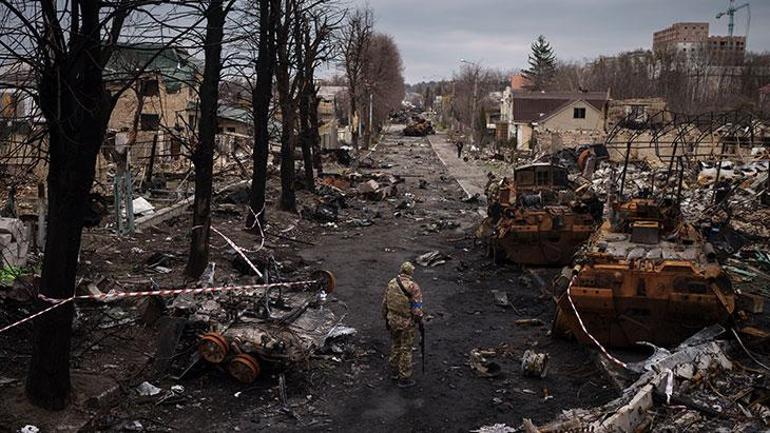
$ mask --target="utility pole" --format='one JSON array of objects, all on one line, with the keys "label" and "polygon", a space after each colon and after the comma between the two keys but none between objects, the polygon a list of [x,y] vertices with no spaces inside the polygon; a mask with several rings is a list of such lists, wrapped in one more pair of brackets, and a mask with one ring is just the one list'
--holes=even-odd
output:
[{"label": "utility pole", "polygon": [[368,145],[371,149],[371,147],[373,143],[373,126],[372,128],[373,122],[373,94],[370,90],[369,99],[369,118],[368,122],[369,136]]}]

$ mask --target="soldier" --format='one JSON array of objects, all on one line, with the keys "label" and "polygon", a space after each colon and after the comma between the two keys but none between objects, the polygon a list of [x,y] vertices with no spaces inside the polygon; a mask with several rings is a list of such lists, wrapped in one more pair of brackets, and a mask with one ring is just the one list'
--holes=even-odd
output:
[{"label": "soldier", "polygon": [[413,370],[412,361],[412,348],[416,334],[415,326],[421,322],[423,316],[422,305],[422,294],[419,285],[413,280],[414,266],[409,262],[404,262],[401,267],[400,274],[389,282],[384,294],[382,306],[382,313],[386,323],[386,327],[391,334],[392,344],[389,360],[393,380],[397,380],[399,388],[407,388],[415,385],[415,381],[411,378]]}]

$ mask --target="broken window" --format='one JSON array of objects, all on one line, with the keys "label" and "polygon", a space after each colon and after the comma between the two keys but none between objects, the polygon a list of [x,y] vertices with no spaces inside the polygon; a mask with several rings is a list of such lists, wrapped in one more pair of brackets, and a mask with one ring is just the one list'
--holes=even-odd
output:
[{"label": "broken window", "polygon": [[149,79],[143,80],[140,84],[141,92],[142,96],[148,97],[157,96],[159,95],[159,83],[157,79]]},{"label": "broken window", "polygon": [[171,155],[174,159],[178,158],[181,154],[182,146],[182,141],[175,137],[173,138],[172,139],[170,149]]},{"label": "broken window", "polygon": [[585,119],[586,117],[586,108],[574,108],[573,113],[573,118],[578,119]]},{"label": "broken window", "polygon": [[140,122],[141,130],[146,131],[158,131],[160,124],[160,119],[158,114],[150,114],[142,113],[140,118]]}]

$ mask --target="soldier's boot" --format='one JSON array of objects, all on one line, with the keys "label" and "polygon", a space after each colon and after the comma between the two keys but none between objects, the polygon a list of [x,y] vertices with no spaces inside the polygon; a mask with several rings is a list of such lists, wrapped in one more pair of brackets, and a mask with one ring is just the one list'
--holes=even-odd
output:
[{"label": "soldier's boot", "polygon": [[417,384],[416,383],[413,379],[409,378],[400,378],[397,383],[397,387],[404,389],[413,387]]}]

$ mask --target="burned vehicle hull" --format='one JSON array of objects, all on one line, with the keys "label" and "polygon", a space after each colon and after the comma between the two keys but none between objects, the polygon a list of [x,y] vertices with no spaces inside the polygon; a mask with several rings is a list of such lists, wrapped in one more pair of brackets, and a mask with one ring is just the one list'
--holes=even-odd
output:
[{"label": "burned vehicle hull", "polygon": [[589,239],[601,214],[601,204],[589,191],[576,188],[568,179],[566,169],[556,164],[540,163],[517,168],[514,182],[505,181],[488,191],[490,206],[488,212],[489,216],[485,224],[492,226],[491,233],[486,235],[491,255],[498,263],[508,260],[521,265],[548,266],[559,266],[569,264],[578,248]]},{"label": "burned vehicle hull", "polygon": [[589,215],[575,213],[565,207],[550,207],[542,210],[515,212],[500,221],[498,225],[496,235],[491,239],[493,255],[505,254],[505,258],[515,263],[525,265],[565,265],[571,262],[574,254],[583,243],[588,240],[594,229],[594,219]]},{"label": "burned vehicle hull", "polygon": [[[632,346],[641,341],[667,346],[677,344],[704,327],[726,320],[735,310],[735,298],[729,279],[711,253],[710,247],[689,224],[659,215],[658,220],[650,220],[648,215],[637,212],[623,214],[619,223],[605,222],[593,237],[577,261],[577,265],[557,279],[554,286],[557,308],[553,329],[555,335],[572,336],[590,345],[593,338],[603,345],[619,348]],[[672,233],[664,239],[660,238],[659,230],[671,226]],[[650,200],[637,209],[633,206],[624,210],[651,209],[654,204]]]},{"label": "burned vehicle hull", "polygon": [[335,282],[334,277],[330,272],[322,271],[312,275],[315,282],[312,286],[288,290],[255,290],[247,295],[253,302],[239,302],[238,309],[242,309],[234,320],[226,313],[227,320],[213,319],[223,313],[223,308],[211,301],[212,307],[199,310],[195,315],[197,322],[209,330],[199,336],[197,351],[200,358],[210,364],[222,366],[235,379],[244,384],[252,383],[260,376],[264,367],[284,368],[306,362],[312,353],[322,348],[328,340],[344,334],[353,329],[340,326],[342,314],[336,313],[324,303],[325,296],[334,290]]}]

